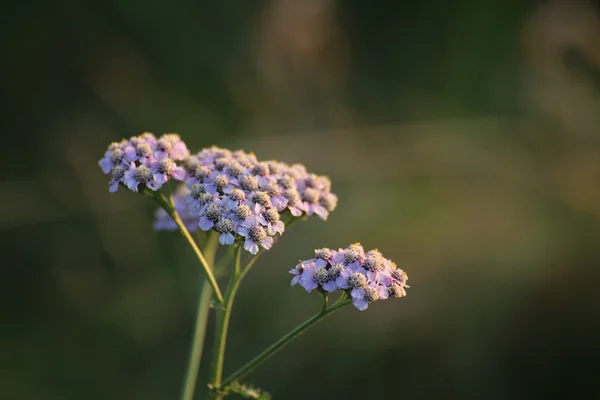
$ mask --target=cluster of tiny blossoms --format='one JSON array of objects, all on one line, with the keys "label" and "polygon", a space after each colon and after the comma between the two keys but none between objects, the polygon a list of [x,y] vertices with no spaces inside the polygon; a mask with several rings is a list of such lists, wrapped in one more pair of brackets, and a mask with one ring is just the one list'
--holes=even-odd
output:
[{"label": "cluster of tiny blossoms", "polygon": [[[285,225],[282,216],[287,215],[294,217],[317,215],[325,220],[337,205],[337,196],[331,192],[331,181],[326,177],[309,173],[303,165],[298,164],[290,165],[276,161],[259,161],[254,154],[214,147],[205,149],[192,156],[184,143],[177,134],[166,134],[157,139],[152,133],[145,133],[110,145],[99,164],[105,174],[110,174],[109,191],[116,192],[121,184],[135,192],[147,188],[156,191],[172,178],[183,182],[173,196],[173,205],[188,229],[214,230],[219,233],[219,242],[224,245],[231,245],[238,239],[244,243],[244,249],[255,255],[261,247],[268,249],[272,247],[274,235],[284,233]],[[156,210],[154,226],[156,230],[176,230],[177,225],[164,210]]]},{"label": "cluster of tiny blossoms", "polygon": [[154,191],[159,189],[171,178],[183,181],[186,175],[184,169],[177,165],[175,161],[181,161],[190,155],[185,144],[177,134],[166,134],[157,139],[152,133],[145,133],[139,136],[132,137],[128,140],[112,143],[108,148],[104,156],[99,162],[103,172],[111,175],[109,191],[116,192],[121,183],[136,193],[142,185]]},{"label": "cluster of tiny blossoms", "polygon": [[204,231],[213,230],[218,231],[220,243],[224,245],[232,245],[237,237],[242,238],[246,250],[253,254],[257,253],[260,247],[270,249],[273,243],[273,236],[284,233],[285,227],[281,214],[287,213],[294,217],[317,215],[325,220],[337,205],[337,196],[331,192],[331,182],[327,177],[310,174],[302,164],[290,165],[276,161],[259,161],[254,154],[213,147],[205,149],[185,159],[183,165],[187,175],[186,182],[188,193],[185,197],[188,212],[199,217],[198,227]]},{"label": "cluster of tiny blossoms", "polygon": [[365,251],[359,243],[350,245],[347,249],[332,250],[325,248],[315,250],[315,257],[299,263],[290,273],[294,275],[290,285],[300,284],[308,293],[315,289],[327,293],[343,290],[350,296],[355,307],[361,311],[366,309],[369,304],[377,300],[405,297],[408,277],[405,272],[397,267],[391,260],[384,258],[378,250]]}]

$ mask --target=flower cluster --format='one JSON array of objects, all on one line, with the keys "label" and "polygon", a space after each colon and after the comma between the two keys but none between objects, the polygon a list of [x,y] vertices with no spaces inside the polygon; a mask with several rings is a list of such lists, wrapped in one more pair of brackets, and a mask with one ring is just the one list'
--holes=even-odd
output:
[{"label": "flower cluster", "polygon": [[[220,244],[231,245],[237,240],[244,243],[244,248],[252,254],[258,253],[260,247],[271,249],[274,235],[284,233],[286,220],[295,217],[316,215],[325,220],[337,205],[337,196],[331,192],[331,182],[327,177],[311,174],[300,164],[289,165],[278,161],[259,161],[254,154],[214,147],[205,149],[192,156],[183,142],[177,134],[166,134],[157,139],[152,133],[146,133],[110,145],[99,164],[105,174],[111,174],[109,190],[115,193],[121,184],[135,192],[145,188],[157,191],[172,178],[184,182],[173,196],[173,202],[176,210],[189,230],[201,229],[205,231],[213,230],[219,233]],[[176,224],[164,210],[158,210],[155,215],[154,227],[158,230],[176,230]]]},{"label": "flower cluster", "polygon": [[136,193],[141,185],[155,191],[159,189],[171,178],[182,181],[185,177],[185,170],[176,164],[176,161],[181,161],[190,155],[184,142],[175,134],[166,134],[157,139],[152,133],[145,133],[139,136],[132,137],[128,140],[112,143],[108,148],[104,156],[99,162],[103,172],[111,175],[109,192],[117,192],[120,183]]},{"label": "flower cluster", "polygon": [[398,268],[391,260],[384,258],[378,250],[365,251],[359,243],[351,245],[345,249],[331,250],[327,248],[315,250],[315,257],[299,263],[290,273],[294,275],[290,285],[300,284],[308,293],[317,288],[321,292],[329,293],[339,290],[344,290],[350,296],[355,307],[361,311],[366,309],[371,302],[391,298],[397,298],[406,296],[407,281],[408,277],[404,271]]},{"label": "flower cluster", "polygon": [[185,159],[183,165],[187,174],[186,182],[189,193],[186,199],[189,212],[198,216],[200,229],[207,231],[212,229],[218,232],[220,243],[224,245],[232,245],[237,237],[243,240],[245,249],[255,255],[259,250],[259,246],[269,250],[273,243],[273,235],[284,233],[285,225],[281,215],[286,214],[293,217],[317,215],[324,220],[337,205],[337,196],[331,192],[331,182],[327,177],[310,174],[301,164],[291,165],[275,161],[260,162],[254,154],[211,147]]}]

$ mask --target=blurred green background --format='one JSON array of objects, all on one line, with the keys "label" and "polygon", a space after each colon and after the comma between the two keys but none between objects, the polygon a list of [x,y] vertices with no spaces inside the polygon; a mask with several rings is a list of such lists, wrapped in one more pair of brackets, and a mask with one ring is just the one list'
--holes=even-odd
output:
[{"label": "blurred green background", "polygon": [[192,150],[212,145],[254,151],[260,158],[305,163],[310,170],[331,176],[340,204],[327,223],[314,219],[294,227],[260,260],[239,293],[233,317],[225,369],[226,375],[319,308],[319,297],[289,286],[288,270],[318,247],[342,247],[359,240],[368,249],[376,247],[408,272],[411,288],[406,299],[376,303],[362,314],[349,306],[316,326],[247,378],[270,391],[276,399],[460,399],[579,398],[597,391],[600,326],[600,4],[582,0],[521,1],[517,0],[337,1],[318,0],[220,1],[11,1],[1,12],[3,146],[0,206],[0,398],[9,400],[132,399],[176,399],[184,373],[195,310],[199,269],[180,235],[152,232],[152,203],[125,190],[111,196],[97,163],[110,142],[144,132],[179,132]]}]

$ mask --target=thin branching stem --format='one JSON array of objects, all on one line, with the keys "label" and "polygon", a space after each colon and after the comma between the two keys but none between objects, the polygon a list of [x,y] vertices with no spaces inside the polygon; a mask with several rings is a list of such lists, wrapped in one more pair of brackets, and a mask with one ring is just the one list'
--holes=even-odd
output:
[{"label": "thin branching stem", "polygon": [[236,293],[243,279],[255,263],[262,252],[260,252],[253,256],[243,268],[241,264],[241,254],[243,246],[240,242],[236,251],[235,262],[233,270],[233,274],[229,281],[225,296],[225,301],[220,309],[217,310],[217,319],[215,331],[215,343],[214,347],[211,382],[210,386],[215,390],[213,400],[219,400],[226,395],[219,390],[222,386],[222,382],[225,353],[228,329]]},{"label": "thin branching stem", "polygon": [[183,236],[184,236],[192,248],[202,266],[216,298],[217,302],[221,304],[225,301],[211,268],[200,249],[192,237],[187,228],[174,207],[172,201],[167,200],[162,194],[155,192],[155,198],[161,206],[175,222]]},{"label": "thin branching stem", "polygon": [[281,349],[292,341],[309,328],[336,310],[352,302],[345,293],[333,304],[327,307],[327,296],[324,296],[324,301],[323,306],[319,312],[301,324],[267,348],[262,352],[224,380],[221,387],[224,387],[241,378],[253,370]]},{"label": "thin branching stem", "polygon": [[[203,350],[208,318],[213,291],[210,284],[205,277],[202,281],[198,303],[193,337],[187,370],[182,389],[181,400],[192,400],[195,392]],[[213,266],[218,243],[217,235],[210,233],[206,244],[204,250],[207,262]]]}]

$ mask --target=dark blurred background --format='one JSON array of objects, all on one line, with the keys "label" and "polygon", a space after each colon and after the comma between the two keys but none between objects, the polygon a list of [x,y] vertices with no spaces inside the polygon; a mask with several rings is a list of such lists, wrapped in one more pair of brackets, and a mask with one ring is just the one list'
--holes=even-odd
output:
[{"label": "dark blurred background", "polygon": [[318,247],[342,247],[359,240],[368,249],[377,247],[408,273],[412,287],[406,299],[376,303],[362,314],[349,306],[311,330],[247,378],[280,399],[464,399],[577,398],[597,391],[600,326],[600,5],[586,0],[479,0],[346,1],[318,0],[222,1],[58,0],[13,1],[1,7],[2,176],[0,180],[0,398],[4,400],[137,399],[176,399],[183,376],[195,311],[199,270],[180,235],[151,231],[153,204],[125,190],[111,196],[97,163],[110,142],[144,132],[179,132],[192,150],[213,145],[256,152],[260,158],[305,163],[311,171],[331,176],[341,202],[326,224],[316,219],[295,226],[262,258],[240,291],[233,317],[225,371],[230,372],[319,308],[319,297],[289,286],[288,270]]}]

